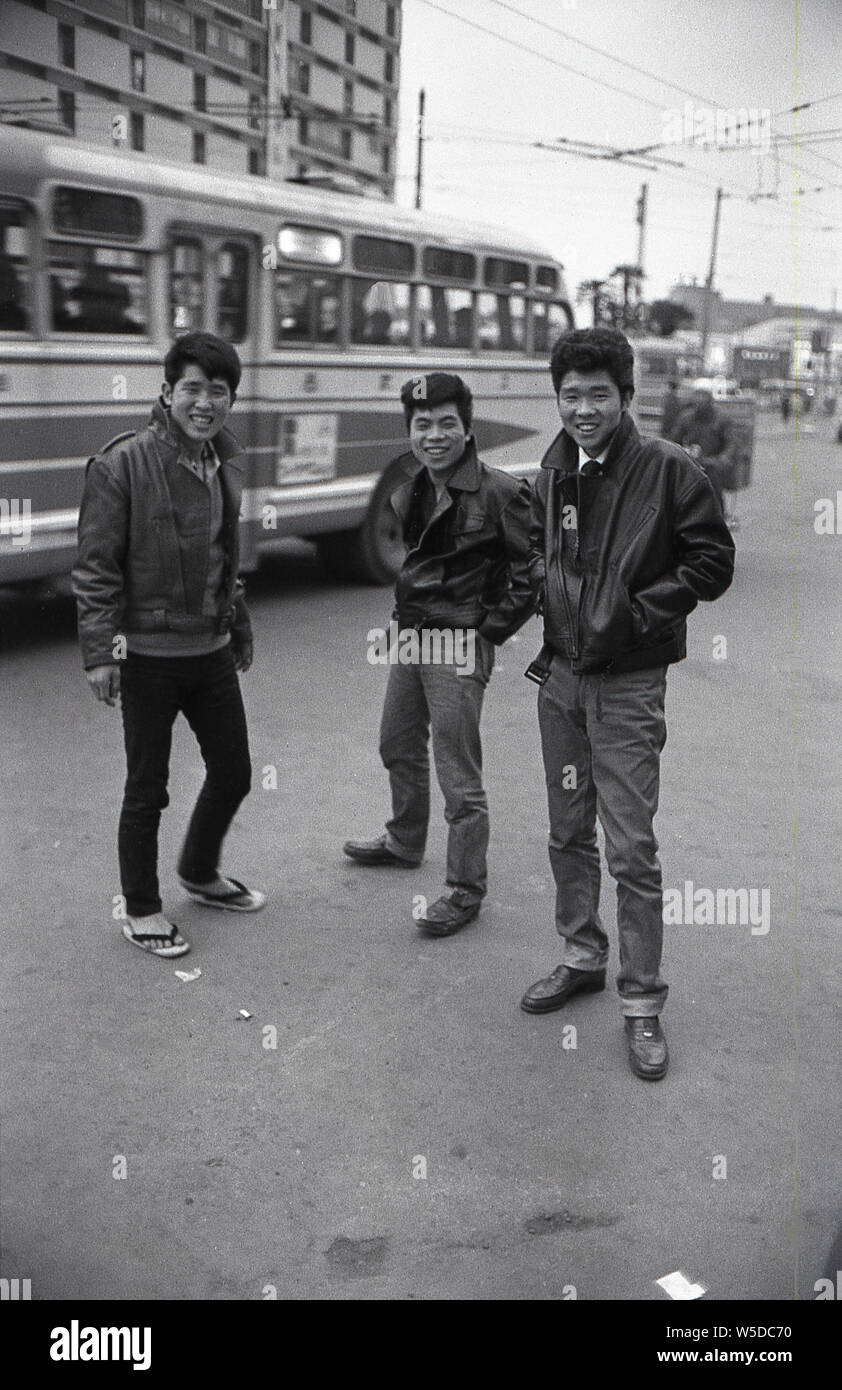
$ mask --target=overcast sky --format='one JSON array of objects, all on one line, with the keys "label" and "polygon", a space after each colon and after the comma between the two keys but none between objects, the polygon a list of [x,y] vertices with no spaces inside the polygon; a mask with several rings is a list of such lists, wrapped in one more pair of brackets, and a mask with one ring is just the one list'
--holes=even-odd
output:
[{"label": "overcast sky", "polygon": [[[583,279],[602,278],[619,263],[637,260],[635,205],[642,181],[650,186],[645,260],[647,299],[662,296],[679,277],[706,279],[717,183],[729,194],[723,205],[715,286],[728,298],[761,298],[831,307],[835,288],[842,310],[842,0],[742,0],[480,0],[403,0],[402,59],[398,202],[411,204],[414,195],[415,121],[419,87],[427,92],[423,206],[429,210],[493,222],[536,235],[566,265],[571,290]],[[689,101],[699,130],[709,111],[757,111],[759,145],[723,150],[674,143],[654,153],[685,165],[656,172],[532,149],[529,142],[577,139],[624,149],[662,143],[669,135],[669,111],[683,113]],[[772,112],[771,131],[801,143],[776,146],[761,115]],[[821,104],[795,115],[777,114],[808,100]],[[809,146],[810,132],[832,132],[828,141]]]}]

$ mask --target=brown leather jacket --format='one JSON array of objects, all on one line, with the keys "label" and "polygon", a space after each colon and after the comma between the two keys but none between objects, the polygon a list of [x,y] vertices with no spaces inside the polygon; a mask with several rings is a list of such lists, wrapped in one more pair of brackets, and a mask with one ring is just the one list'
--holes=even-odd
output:
[{"label": "brown leather jacket", "polygon": [[242,490],[242,470],[234,460],[240,451],[236,438],[224,429],[212,441],[221,463],[219,475],[223,501],[222,538],[225,562],[217,614],[212,619],[201,615],[209,548],[207,528],[177,523],[168,480],[181,449],[162,403],[157,402],[146,429],[114,439],[89,461],[79,518],[77,559],[71,576],[77,603],[79,634],[85,669],[114,662],[114,638],[127,632],[181,631],[191,633],[223,633],[229,631],[235,649],[251,641],[250,623],[237,574],[239,558],[238,521]]},{"label": "brown leather jacket", "polygon": [[481,462],[472,438],[449,480],[443,497],[425,526],[419,523],[418,514],[422,489],[427,485],[426,470],[409,452],[398,460],[407,478],[391,495],[391,505],[401,521],[409,549],[395,585],[396,605],[395,616],[402,626],[473,627],[494,644],[499,645],[522,626],[535,610],[527,569],[529,518],[529,485]]}]

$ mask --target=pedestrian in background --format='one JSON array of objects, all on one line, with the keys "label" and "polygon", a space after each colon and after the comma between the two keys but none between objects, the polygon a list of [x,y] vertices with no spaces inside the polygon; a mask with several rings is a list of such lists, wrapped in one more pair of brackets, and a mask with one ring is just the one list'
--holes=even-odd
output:
[{"label": "pedestrian in background", "polygon": [[660,972],[663,933],[661,872],[653,823],[658,803],[660,755],[666,738],[665,695],[667,666],[686,655],[686,617],[701,600],[714,600],[728,588],[733,574],[734,546],[708,479],[682,449],[658,439],[642,438],[628,413],[634,392],[632,348],[623,333],[598,327],[564,333],[553,347],[550,369],[563,427],[543,458],[533,492],[529,571],[543,613],[545,646],[527,673],[539,682],[538,713],[549,806],[549,853],[556,886],[556,928],[564,943],[562,964],[528,989],[520,1004],[529,1013],[558,1009],[577,993],[604,990],[609,943],[599,912],[600,866],[596,835],[597,813],[604,831],[608,868],[616,881],[620,966],[617,983],[624,1013],[630,1066],[636,1075],[656,1081],[666,1074],[669,1053],[659,1018],[668,993]]},{"label": "pedestrian in background", "polygon": [[709,478],[721,507],[724,513],[724,489],[728,487],[736,459],[738,445],[732,422],[715,406],[711,389],[697,384],[693,389],[692,402],[678,415],[671,438],[687,450]]},{"label": "pedestrian in background", "polygon": [[[401,634],[453,633],[453,660],[425,660],[421,644],[419,660],[391,663],[380,730],[380,755],[390,779],[392,814],[382,835],[371,841],[346,841],[343,852],[360,864],[417,867],[424,855],[429,821],[429,733],[448,826],[446,891],[416,919],[430,935],[450,936],[478,916],[487,888],[488,804],[482,780],[480,721],[484,693],[494,665],[495,649],[522,626],[535,609],[527,571],[529,487],[479,460],[472,430],[472,396],[459,376],[435,372],[409,380],[400,392],[411,452],[401,457],[404,479],[390,499],[402,526],[408,552],[396,582],[396,607],[392,618]],[[471,656],[470,666],[461,660],[458,647]]]},{"label": "pedestrian in background", "polygon": [[661,437],[668,440],[672,438],[672,429],[682,409],[682,405],[677,382],[673,379],[668,385],[663,399],[660,432]]},{"label": "pedestrian in background", "polygon": [[259,910],[265,896],[217,872],[222,842],[237,809],[250,787],[251,770],[245,716],[237,672],[250,669],[253,637],[238,575],[238,522],[242,485],[236,440],[225,428],[242,372],[236,351],[221,339],[198,331],[177,339],[165,358],[162,392],[145,429],[116,437],[89,461],[79,519],[79,547],[73,577],[84,666],[94,697],[111,706],[121,699],[127,770],[118,841],[122,893],[127,907],[123,935],[141,949],[162,957],[182,956],[190,947],[175,925],[163,916],[157,872],[159,821],[167,796],[172,727],[179,712],[184,714],[199,743],[207,772],[180,855],[178,873],[190,897],[205,906],[244,912]]}]

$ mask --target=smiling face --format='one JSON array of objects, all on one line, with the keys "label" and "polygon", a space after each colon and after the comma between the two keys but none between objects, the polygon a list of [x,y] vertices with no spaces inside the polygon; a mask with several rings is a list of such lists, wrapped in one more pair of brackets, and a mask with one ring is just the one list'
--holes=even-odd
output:
[{"label": "smiling face", "polygon": [[622,397],[617,386],[607,371],[600,369],[584,372],[572,370],[566,373],[560,384],[558,395],[559,412],[566,432],[591,457],[598,457],[615,431],[631,399],[630,395]]},{"label": "smiling face", "polygon": [[445,472],[455,465],[463,454],[469,434],[461,419],[455,403],[447,402],[439,405],[416,410],[412,417],[409,430],[410,447],[415,458],[426,466],[433,474]]},{"label": "smiling face", "polygon": [[188,363],[178,381],[172,386],[165,382],[162,387],[163,400],[170,408],[172,421],[189,442],[198,450],[204,442],[214,438],[223,427],[233,404],[231,391],[227,382],[219,377],[209,378],[197,363]]}]

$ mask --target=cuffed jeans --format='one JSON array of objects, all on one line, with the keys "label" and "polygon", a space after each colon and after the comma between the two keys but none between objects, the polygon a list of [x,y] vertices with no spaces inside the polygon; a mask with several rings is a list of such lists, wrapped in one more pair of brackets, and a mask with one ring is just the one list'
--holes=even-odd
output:
[{"label": "cuffed jeans", "polygon": [[394,664],[390,668],[380,730],[380,756],[389,774],[393,813],[386,825],[387,846],[402,859],[421,860],[425,849],[430,807],[429,736],[431,732],[437,779],[445,800],[445,818],[448,825],[446,884],[466,891],[478,902],[487,890],[488,804],[482,781],[482,754],[479,728],[483,697],[494,665],[495,647],[476,632],[473,674],[459,674],[455,663]]},{"label": "cuffed jeans", "polygon": [[574,674],[568,661],[556,655],[538,698],[538,713],[549,805],[549,854],[556,887],[556,927],[564,942],[563,964],[579,970],[603,970],[609,957],[609,942],[599,915],[600,865],[596,834],[596,815],[604,830],[607,865],[616,882],[620,967],[617,984],[625,1017],[659,1014],[667,997],[667,987],[660,976],[663,932],[661,872],[653,823],[658,804],[660,755],[667,737],[664,709],[666,666],[619,674]]},{"label": "cuffed jeans", "polygon": [[160,812],[169,804],[167,789],[173,723],[182,711],[199,742],[206,773],[178,862],[178,876],[197,885],[215,880],[223,840],[238,807],[250,789],[251,770],[245,714],[230,645],[208,655],[193,657],[152,657],[129,652],[121,668],[121,700],[128,774],[117,836],[122,888],[129,916],[143,916],[162,910],[157,871]]}]

